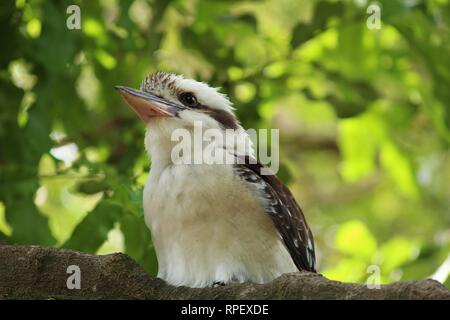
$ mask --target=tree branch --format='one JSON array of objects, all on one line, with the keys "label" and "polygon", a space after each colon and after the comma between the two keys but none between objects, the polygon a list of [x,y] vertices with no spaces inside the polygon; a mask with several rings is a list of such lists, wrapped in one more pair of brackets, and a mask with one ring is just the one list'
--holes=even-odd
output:
[{"label": "tree branch", "polygon": [[[120,253],[101,256],[60,249],[32,246],[0,245],[0,299],[169,299],[450,299],[450,291],[434,280],[427,280],[400,282],[388,285],[382,285],[380,289],[369,289],[363,284],[343,283],[329,280],[320,275],[306,272],[283,275],[272,282],[262,285],[248,283],[227,285],[223,287],[196,289],[169,286],[159,279],[148,276],[136,262],[126,255]],[[66,285],[69,275],[66,268],[70,265],[78,265],[81,271],[81,289],[69,290]]]}]

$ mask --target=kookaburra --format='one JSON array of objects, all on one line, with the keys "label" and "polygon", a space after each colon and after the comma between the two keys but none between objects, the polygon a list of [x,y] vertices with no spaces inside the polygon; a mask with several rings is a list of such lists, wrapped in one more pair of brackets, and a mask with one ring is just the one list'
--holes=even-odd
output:
[{"label": "kookaburra", "polygon": [[243,154],[236,154],[236,145],[217,143],[214,148],[243,161],[222,164],[210,163],[173,163],[172,150],[179,141],[173,141],[172,132],[180,127],[194,134],[194,123],[201,123],[204,129],[216,129],[224,132],[228,129],[234,129],[241,139],[235,139],[237,144],[250,139],[236,118],[232,104],[225,95],[203,83],[170,73],[158,72],[144,78],[140,90],[119,86],[115,87],[147,126],[145,145],[151,159],[151,169],[144,190],[144,205],[145,221],[151,232],[158,261],[158,276],[174,286],[205,287],[236,282],[266,283],[283,274],[303,270],[315,272],[315,254],[313,237],[299,206],[289,190],[274,174],[261,174],[262,165],[254,159],[251,148]]}]

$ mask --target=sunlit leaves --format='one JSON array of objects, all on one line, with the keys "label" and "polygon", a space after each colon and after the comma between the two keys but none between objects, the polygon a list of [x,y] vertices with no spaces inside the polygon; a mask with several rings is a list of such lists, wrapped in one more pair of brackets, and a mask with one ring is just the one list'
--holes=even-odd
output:
[{"label": "sunlit leaves", "polygon": [[367,176],[372,173],[375,168],[375,159],[378,143],[384,139],[384,125],[382,121],[373,115],[362,115],[364,116],[341,120],[340,125],[339,140],[343,161],[341,167],[341,173],[344,179],[351,182]]},{"label": "sunlit leaves", "polygon": [[[77,80],[76,87],[78,95],[83,99],[87,106],[91,109],[100,109],[99,105],[100,103],[100,85],[98,78],[97,78],[93,69],[91,66],[84,66],[78,79]],[[114,65],[116,63],[111,63]]]},{"label": "sunlit leaves", "polygon": [[254,85],[252,83],[246,82],[245,83],[241,83],[235,86],[235,94],[238,100],[239,100],[244,103],[248,103],[249,102],[254,98],[256,93],[256,89]]},{"label": "sunlit leaves", "polygon": [[394,237],[387,242],[382,245],[380,249],[381,251],[383,262],[383,271],[388,273],[405,264],[406,263],[411,261],[416,258],[419,253],[420,248],[415,241],[402,237],[398,236]]},{"label": "sunlit leaves", "polygon": [[75,249],[87,252],[95,252],[103,243],[108,238],[108,233],[113,227],[115,222],[116,222],[120,219],[122,212],[122,208],[106,200],[99,203],[97,207],[86,216],[85,219],[78,224],[69,240],[62,246],[65,248]]},{"label": "sunlit leaves", "polygon": [[338,253],[345,255],[337,264],[324,270],[324,275],[333,279],[339,279],[351,282],[357,282],[366,281],[371,273],[370,270],[377,270],[380,283],[399,280],[402,275],[399,269],[407,265],[417,258],[421,248],[417,241],[399,236],[395,236],[386,242],[379,245],[374,236],[368,228],[366,224],[359,220],[351,220],[340,225],[335,234],[334,239],[334,245]]},{"label": "sunlit leaves", "polygon": [[377,248],[377,244],[376,240],[369,230],[368,230],[366,225],[359,221],[355,220],[355,221],[346,222],[341,225],[336,233],[334,242],[338,250],[349,255],[361,258],[365,261],[369,261],[372,256]]},{"label": "sunlit leaves", "polygon": [[28,22],[26,26],[27,32],[30,36],[32,38],[38,38],[41,32],[41,21],[35,18]]},{"label": "sunlit leaves", "polygon": [[288,66],[289,65],[285,62],[284,61],[280,62],[276,62],[271,64],[264,68],[264,75],[269,78],[277,78],[283,75],[287,72]]},{"label": "sunlit leaves", "polygon": [[338,17],[342,15],[343,11],[343,4],[339,2],[323,1],[318,1],[314,8],[314,16],[311,22],[309,23],[300,22],[293,30],[291,44],[295,47],[303,43],[311,38],[316,36],[327,27],[327,25],[333,17]]},{"label": "sunlit leaves", "polygon": [[382,164],[399,189],[399,191],[405,195],[412,197],[417,196],[419,192],[413,170],[412,165],[405,155],[400,152],[393,144],[387,142],[382,145],[380,158]]},{"label": "sunlit leaves", "polygon": [[4,234],[5,235],[10,236],[12,232],[11,226],[6,222],[5,215],[5,208],[3,204],[3,203],[0,202],[0,233]]},{"label": "sunlit leaves", "polygon": [[244,71],[240,68],[233,66],[231,66],[227,71],[228,78],[233,81],[240,80],[244,75]]},{"label": "sunlit leaves", "polygon": [[9,71],[11,75],[11,79],[16,86],[24,90],[30,90],[35,84],[37,80],[36,76],[30,72],[31,66],[22,60],[14,60],[9,65]]},{"label": "sunlit leaves", "polygon": [[364,261],[353,259],[344,258],[339,260],[339,261],[336,265],[329,269],[324,270],[323,275],[330,279],[338,280],[346,282],[359,282],[363,281],[363,275],[366,275],[366,269],[367,265]]},{"label": "sunlit leaves", "polygon": [[400,151],[398,147],[393,144],[389,138],[385,122],[381,119],[379,114],[373,113],[369,113],[358,117],[342,120],[340,124],[340,146],[343,153],[343,160],[341,168],[341,173],[346,181],[353,182],[374,173],[378,155],[382,166],[398,188],[401,194],[411,197],[417,196],[419,192],[416,179],[414,175],[414,170],[410,161],[405,154]]},{"label": "sunlit leaves", "polygon": [[99,45],[104,45],[107,43],[107,39],[106,32],[104,28],[104,25],[101,24],[101,22],[95,19],[91,18],[85,18],[87,19],[83,19],[83,23],[82,30],[88,37],[91,37],[95,39]]},{"label": "sunlit leaves", "polygon": [[374,49],[374,32],[366,28],[364,24],[358,23],[353,24],[346,24],[342,26],[339,31],[338,46],[336,53],[339,63],[338,65],[340,73],[347,78],[353,79],[370,78],[371,74],[377,66],[377,56]]},{"label": "sunlit leaves", "polygon": [[95,54],[96,59],[97,59],[104,68],[109,69],[114,69],[116,66],[117,62],[115,58],[107,52],[103,50],[97,50]]},{"label": "sunlit leaves", "polygon": [[248,37],[241,37],[235,48],[235,56],[237,60],[251,68],[257,67],[261,67],[268,62],[267,49],[262,40],[249,35]]}]

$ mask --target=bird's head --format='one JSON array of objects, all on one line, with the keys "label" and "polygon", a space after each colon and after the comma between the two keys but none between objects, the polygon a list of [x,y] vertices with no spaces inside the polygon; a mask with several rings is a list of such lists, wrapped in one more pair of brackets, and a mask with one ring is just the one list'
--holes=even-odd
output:
[{"label": "bird's head", "polygon": [[122,96],[144,122],[148,125],[157,125],[161,122],[176,122],[178,126],[187,127],[193,126],[196,121],[201,121],[203,126],[206,128],[238,129],[239,124],[233,112],[233,108],[231,103],[225,95],[218,92],[217,89],[211,87],[204,83],[182,77],[174,74],[162,72],[156,72],[146,77],[142,82],[139,90],[134,89],[121,86],[116,87]]},{"label": "bird's head", "polygon": [[224,94],[202,82],[184,78],[183,76],[162,72],[156,72],[146,77],[142,82],[139,90],[121,86],[116,86],[116,88],[128,104],[147,126],[146,144],[148,149],[166,144],[173,145],[167,142],[174,130],[181,128],[193,131],[194,126],[200,123],[203,130],[216,129],[224,132],[229,129],[243,132],[242,127],[235,116],[232,104]]}]

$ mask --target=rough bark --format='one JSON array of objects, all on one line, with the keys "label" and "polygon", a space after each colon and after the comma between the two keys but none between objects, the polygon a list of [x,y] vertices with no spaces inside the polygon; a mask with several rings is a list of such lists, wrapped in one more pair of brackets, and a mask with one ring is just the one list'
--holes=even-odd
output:
[{"label": "rough bark", "polygon": [[[426,280],[402,282],[382,286],[378,289],[368,289],[365,285],[344,283],[329,280],[318,274],[303,272],[283,275],[270,283],[262,285],[248,283],[242,284],[235,284],[214,288],[195,289],[169,286],[159,279],[151,277],[133,260],[126,255],[120,253],[101,256],[60,249],[32,246],[0,245],[0,299],[450,299],[450,291],[434,280]],[[67,267],[71,265],[78,265],[81,271],[81,289],[68,290],[66,283],[68,278]]]}]

